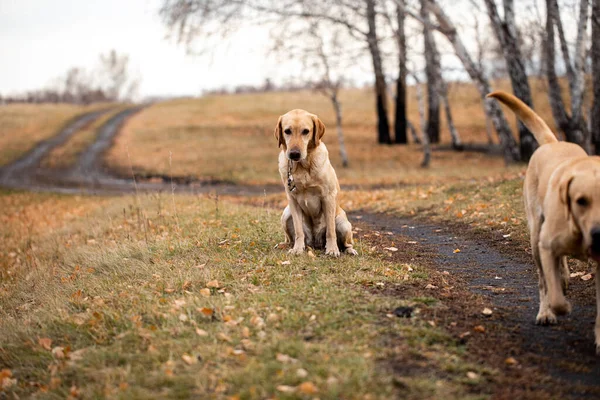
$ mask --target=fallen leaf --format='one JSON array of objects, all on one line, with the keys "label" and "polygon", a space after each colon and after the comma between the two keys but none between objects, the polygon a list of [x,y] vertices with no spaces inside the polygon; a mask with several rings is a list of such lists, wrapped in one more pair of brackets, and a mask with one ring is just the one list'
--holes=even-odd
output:
[{"label": "fallen leaf", "polygon": [[591,279],[592,279],[593,275],[591,274],[587,274],[583,276],[581,276],[581,278],[583,281],[587,281]]},{"label": "fallen leaf", "polygon": [[197,362],[197,358],[189,355],[187,354],[183,354],[181,357],[186,364],[191,365],[196,364]]},{"label": "fallen leaf", "polygon": [[51,350],[52,340],[49,338],[39,338],[38,340],[38,344],[45,349],[50,351]]},{"label": "fallen leaf", "polygon": [[301,368],[296,370],[296,376],[300,378],[306,378],[308,376],[308,372],[304,369]]},{"label": "fallen leaf", "polygon": [[281,392],[286,393],[292,393],[296,391],[296,388],[292,386],[284,385],[278,385],[276,389]]},{"label": "fallen leaf", "polygon": [[289,265],[292,263],[288,260],[281,262],[281,265]]},{"label": "fallen leaf", "polygon": [[65,358],[64,349],[64,348],[60,346],[57,346],[52,349],[52,353],[54,357],[58,359],[61,359]]},{"label": "fallen leaf", "polygon": [[518,364],[518,363],[516,359],[512,357],[509,357],[505,359],[505,364],[510,365],[514,365]]},{"label": "fallen leaf", "polygon": [[570,276],[571,278],[578,277],[584,275],[584,272],[573,272],[575,273],[571,273]]},{"label": "fallen leaf", "polygon": [[202,329],[198,328],[196,328],[196,334],[199,336],[204,337],[208,336],[208,332]]},{"label": "fallen leaf", "polygon": [[394,247],[387,247],[385,248],[384,249],[384,250],[388,250],[389,251],[394,252],[398,251],[398,248]]},{"label": "fallen leaf", "polygon": [[438,287],[432,284],[428,284],[425,288],[426,289],[431,289],[429,290],[437,289]]},{"label": "fallen leaf", "polygon": [[231,343],[232,341],[232,339],[227,335],[223,333],[218,333],[217,336],[218,339],[225,342]]},{"label": "fallen leaf", "polygon": [[457,248],[457,249],[454,250],[453,253],[460,253],[461,251],[461,250]]},{"label": "fallen leaf", "polygon": [[205,285],[209,288],[219,288],[220,286],[218,281],[217,280],[214,280],[210,281]]},{"label": "fallen leaf", "polygon": [[214,310],[210,308],[202,307],[204,308],[199,309],[199,310],[203,315],[208,316],[212,316],[214,314]]},{"label": "fallen leaf", "polygon": [[250,329],[248,327],[244,326],[242,329],[242,336],[245,338],[249,338],[251,333],[250,334]]},{"label": "fallen leaf", "polygon": [[211,296],[211,292],[209,288],[204,288],[200,290],[200,295],[203,297],[209,297]]},{"label": "fallen leaf", "polygon": [[468,371],[467,374],[466,374],[469,379],[474,380],[478,379],[479,377],[480,376],[476,373],[472,371]]},{"label": "fallen leaf", "polygon": [[280,353],[277,353],[276,357],[277,361],[281,362],[285,364],[291,363],[295,363],[299,360],[293,358],[288,355]]},{"label": "fallen leaf", "polygon": [[309,395],[313,395],[317,393],[318,392],[318,388],[311,382],[302,382],[297,388],[301,393]]},{"label": "fallen leaf", "polygon": [[478,325],[474,327],[473,330],[477,332],[484,333],[485,331],[485,327],[481,325]]},{"label": "fallen leaf", "polygon": [[185,314],[180,314],[178,317],[178,319],[182,322],[184,322],[188,320],[188,316]]},{"label": "fallen leaf", "polygon": [[489,316],[492,315],[493,311],[489,308],[488,309],[487,307],[482,310],[482,314],[487,315],[485,316]]}]

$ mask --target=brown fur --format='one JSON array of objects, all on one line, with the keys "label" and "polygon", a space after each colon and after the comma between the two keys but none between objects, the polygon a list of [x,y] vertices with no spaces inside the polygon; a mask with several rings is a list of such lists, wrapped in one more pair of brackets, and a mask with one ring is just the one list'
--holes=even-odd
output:
[{"label": "brown fur", "polygon": [[[344,211],[338,204],[337,197],[340,189],[336,174],[329,160],[327,149],[321,139],[325,132],[325,125],[318,117],[303,110],[292,110],[279,118],[274,133],[282,150],[279,155],[279,170],[288,200],[288,206],[284,209],[281,222],[291,254],[300,254],[304,252],[306,245],[316,248],[324,248],[327,255],[339,256],[341,250],[354,255],[358,254],[353,247],[352,228]],[[296,189],[291,191],[287,184],[290,165]],[[293,161],[289,158],[291,152],[300,152],[299,161]]]},{"label": "brown fur", "polygon": [[[565,296],[569,275],[566,256],[571,256],[584,260],[600,261],[600,254],[597,250],[597,245],[593,246],[592,230],[600,228],[600,157],[590,156],[578,145],[565,142],[559,142],[546,124],[536,113],[515,97],[507,93],[499,91],[487,95],[499,100],[510,108],[532,132],[541,146],[534,153],[529,163],[525,179],[523,192],[534,260],[537,266],[539,278],[540,306],[536,320],[537,324],[554,324],[558,321],[555,316],[570,313],[571,307]],[[596,273],[597,306],[598,310],[595,329],[596,349],[600,355],[600,279]]]}]

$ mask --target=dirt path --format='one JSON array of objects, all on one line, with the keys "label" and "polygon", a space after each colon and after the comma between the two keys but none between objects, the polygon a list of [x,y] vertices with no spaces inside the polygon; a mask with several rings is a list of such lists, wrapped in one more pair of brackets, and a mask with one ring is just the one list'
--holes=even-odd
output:
[{"label": "dirt path", "polygon": [[478,344],[493,350],[487,357],[485,349],[481,349],[485,358],[489,360],[495,355],[499,355],[501,365],[509,355],[518,360],[526,367],[530,365],[538,367],[556,379],[569,396],[597,398],[600,394],[600,358],[595,355],[593,328],[595,320],[595,297],[593,280],[583,281],[577,277],[571,279],[568,297],[573,305],[573,312],[569,316],[561,317],[558,325],[543,327],[535,325],[534,321],[538,308],[537,277],[534,265],[527,254],[507,238],[494,238],[478,235],[459,228],[410,219],[392,218],[388,215],[363,213],[355,221],[381,232],[391,232],[396,246],[410,254],[410,248],[420,248],[419,253],[430,259],[438,271],[444,271],[464,282],[468,290],[481,296],[492,305],[493,318],[482,318],[479,310],[473,310],[480,315],[471,315],[472,323],[484,321],[490,334],[487,339]]},{"label": "dirt path", "polygon": [[112,174],[110,170],[106,169],[103,160],[104,153],[110,148],[117,133],[128,118],[140,111],[144,107],[134,107],[120,112],[111,118],[100,128],[96,139],[80,156],[75,165],[65,170],[59,170],[40,167],[41,161],[55,148],[63,144],[73,135],[108,111],[106,110],[88,113],[74,120],[54,137],[41,143],[17,161],[0,169],[0,186],[7,188],[79,194],[111,195],[138,192],[177,192],[198,193],[215,192],[225,195],[257,195],[279,191],[279,185],[267,185],[263,187],[251,185],[241,185],[225,182],[206,182],[200,181],[182,182],[165,177],[158,179],[123,178]]},{"label": "dirt path", "polygon": [[[458,327],[447,326],[449,330],[465,328],[484,321],[490,333],[476,343],[476,347],[470,346],[469,351],[477,354],[481,361],[496,360],[496,364],[501,365],[507,356],[515,357],[519,363],[513,370],[521,370],[521,379],[527,379],[527,371],[531,368],[547,373],[569,395],[575,397],[600,397],[600,358],[594,355],[593,325],[595,318],[593,280],[585,282],[574,278],[569,296],[575,306],[571,316],[561,318],[559,325],[552,327],[539,327],[534,324],[537,307],[537,277],[530,258],[511,244],[510,239],[476,236],[471,230],[376,214],[361,213],[362,218],[355,220],[368,231],[393,232],[389,238],[403,245],[395,257],[416,257],[438,271],[446,271],[459,282],[463,282],[467,291],[478,295],[493,306],[492,318],[482,317],[479,310],[469,311],[466,306],[455,310],[464,319]],[[0,186],[11,188],[68,193],[109,194],[131,193],[137,191],[166,191],[200,193],[211,192],[242,196],[282,191],[279,185],[263,186],[239,185],[223,182],[171,182],[170,177],[148,180],[135,180],[115,176],[105,169],[102,158],[125,121],[142,108],[122,110],[101,127],[96,141],[85,150],[72,168],[62,171],[39,168],[40,162],[51,151],[101,115],[102,111],[86,114],[78,118],[53,138],[40,144],[22,158],[0,170]]]}]

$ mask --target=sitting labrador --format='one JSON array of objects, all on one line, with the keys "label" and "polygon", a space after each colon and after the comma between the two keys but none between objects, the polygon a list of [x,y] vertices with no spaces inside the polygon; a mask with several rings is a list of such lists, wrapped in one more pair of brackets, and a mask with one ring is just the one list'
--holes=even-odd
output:
[{"label": "sitting labrador", "polygon": [[325,127],[322,121],[315,115],[303,110],[295,109],[279,117],[274,133],[282,150],[279,155],[279,170],[289,203],[284,210],[281,220],[287,243],[291,248],[289,252],[293,254],[302,254],[307,246],[317,249],[325,249],[326,255],[339,256],[340,250],[349,254],[356,255],[357,251],[353,247],[352,227],[343,209],[338,205],[337,198],[340,187],[335,171],[330,162],[326,146],[321,140],[325,132]]},{"label": "sitting labrador", "polygon": [[[508,106],[529,129],[534,135],[540,146],[534,153],[529,162],[524,183],[523,193],[534,261],[537,266],[539,279],[540,305],[536,320],[537,324],[555,324],[557,320],[556,316],[570,313],[571,307],[565,296],[569,275],[566,256],[569,255],[582,260],[592,260],[596,262],[600,260],[600,157],[590,156],[578,145],[566,142],[559,142],[547,125],[537,114],[521,101],[508,93],[498,91],[488,95]],[[595,325],[596,352],[600,355],[600,278],[596,272],[595,282],[598,312]]]}]

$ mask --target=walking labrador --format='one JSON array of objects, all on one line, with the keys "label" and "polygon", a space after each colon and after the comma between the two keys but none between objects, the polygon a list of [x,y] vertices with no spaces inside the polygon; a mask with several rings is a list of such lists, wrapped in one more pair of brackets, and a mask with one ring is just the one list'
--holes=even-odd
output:
[{"label": "walking labrador", "polygon": [[[537,114],[521,101],[508,93],[498,91],[487,95],[507,105],[529,129],[534,135],[540,145],[531,158],[527,169],[523,191],[534,261],[537,266],[539,278],[540,306],[536,320],[537,324],[553,324],[557,322],[556,316],[571,312],[571,307],[565,296],[569,275],[566,256],[569,255],[582,260],[600,261],[600,157],[590,156],[579,146],[573,143],[559,142],[547,125]],[[596,351],[600,355],[600,281],[597,268],[595,280],[597,303],[597,316],[595,326]]]},{"label": "walking labrador", "polygon": [[325,132],[325,126],[317,116],[297,108],[279,117],[274,133],[282,150],[279,155],[279,170],[286,192],[288,204],[283,212],[281,220],[287,244],[291,247],[289,252],[293,254],[302,254],[307,246],[317,249],[324,248],[327,255],[340,256],[340,250],[356,256],[356,251],[353,247],[352,228],[344,211],[337,203],[337,195],[340,190],[338,179],[329,159],[327,148],[321,140]]}]

